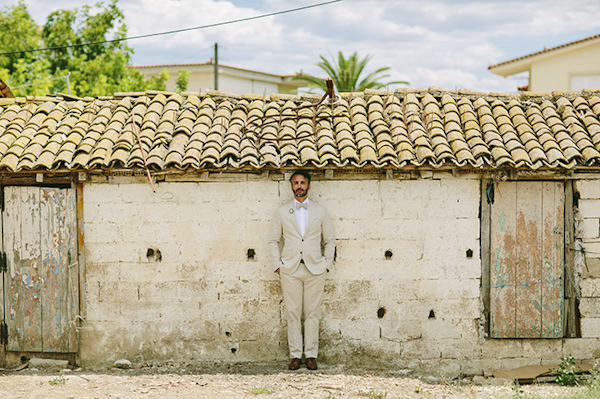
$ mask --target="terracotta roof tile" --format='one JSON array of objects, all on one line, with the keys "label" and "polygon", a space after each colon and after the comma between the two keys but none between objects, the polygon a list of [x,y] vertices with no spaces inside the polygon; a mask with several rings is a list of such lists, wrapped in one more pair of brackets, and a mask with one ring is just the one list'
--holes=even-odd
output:
[{"label": "terracotta roof tile", "polygon": [[[459,92],[431,88],[427,90],[370,91],[363,93],[344,93],[338,102],[314,107],[320,96],[232,96],[216,92],[203,95],[156,92],[123,94],[115,97],[91,98],[68,101],[49,97],[41,100],[5,99],[0,108],[0,169],[9,171],[66,168],[98,169],[121,168],[143,168],[145,155],[147,166],[153,170],[176,169],[247,169],[299,167],[374,167],[378,168],[431,167],[471,167],[568,168],[600,164],[600,93],[588,90],[576,93],[554,93],[552,97],[521,96]],[[141,151],[136,133],[141,137]]]}]

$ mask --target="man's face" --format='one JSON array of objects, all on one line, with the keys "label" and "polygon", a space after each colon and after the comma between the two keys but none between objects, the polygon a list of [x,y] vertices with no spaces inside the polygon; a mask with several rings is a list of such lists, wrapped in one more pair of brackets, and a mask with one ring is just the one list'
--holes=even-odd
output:
[{"label": "man's face", "polygon": [[309,190],[310,186],[306,177],[296,174],[298,175],[294,175],[291,182],[294,195],[297,199],[302,199],[306,198]]}]

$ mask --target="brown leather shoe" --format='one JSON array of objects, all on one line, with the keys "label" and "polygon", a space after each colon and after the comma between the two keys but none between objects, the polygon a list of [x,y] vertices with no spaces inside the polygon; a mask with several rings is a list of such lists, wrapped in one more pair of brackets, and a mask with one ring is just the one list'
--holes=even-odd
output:
[{"label": "brown leather shoe", "polygon": [[317,370],[318,367],[317,364],[316,358],[306,358],[306,363],[307,369],[312,370]]},{"label": "brown leather shoe", "polygon": [[301,360],[302,359],[297,358],[293,358],[289,364],[288,367],[289,370],[297,370],[300,368]]}]

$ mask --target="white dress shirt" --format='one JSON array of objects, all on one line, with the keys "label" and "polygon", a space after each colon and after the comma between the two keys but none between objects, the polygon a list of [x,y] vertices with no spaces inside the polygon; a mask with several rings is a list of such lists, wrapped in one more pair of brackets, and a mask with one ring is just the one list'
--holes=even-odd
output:
[{"label": "white dress shirt", "polygon": [[[308,218],[308,213],[309,201],[308,197],[304,202],[301,203],[294,198],[294,203],[296,219],[301,235],[304,236],[305,234]],[[308,206],[305,208],[298,208],[297,204],[305,204]]]}]

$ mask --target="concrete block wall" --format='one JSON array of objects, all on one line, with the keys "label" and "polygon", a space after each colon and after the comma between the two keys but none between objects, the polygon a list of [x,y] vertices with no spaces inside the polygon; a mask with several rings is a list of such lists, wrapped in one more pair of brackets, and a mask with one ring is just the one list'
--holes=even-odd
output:
[{"label": "concrete block wall", "polygon": [[[280,289],[276,277],[268,267],[266,233],[274,208],[279,205],[278,184],[273,182],[203,183],[160,183],[153,194],[148,184],[133,182],[120,184],[88,184],[84,186],[84,230],[86,269],[85,287],[86,297],[85,310],[87,323],[82,332],[81,360],[89,363],[110,362],[123,356],[136,361],[174,359],[196,360],[218,359],[235,361],[280,358],[284,353],[280,346],[284,338],[280,315]],[[254,250],[257,255],[249,257],[248,250]]]},{"label": "concrete block wall", "polygon": [[581,283],[580,291],[581,295],[579,310],[581,315],[581,330],[582,338],[600,338],[600,179],[583,179],[575,181],[574,190],[579,193],[578,205],[580,220],[579,238],[583,244],[584,255],[580,258],[586,260],[584,264],[579,266],[579,279]]},{"label": "concrete block wall", "polygon": [[[107,364],[122,356],[137,362],[151,360],[283,361],[287,360],[286,326],[278,276],[271,271],[267,239],[268,226],[276,208],[293,197],[288,182],[265,179],[191,183],[161,182],[153,194],[147,182],[124,178],[105,183],[84,184],[85,284],[85,326],[81,331],[81,360],[86,364]],[[587,300],[582,302],[582,327],[585,339],[559,340],[483,340],[480,330],[480,177],[435,173],[429,178],[398,180],[313,180],[310,197],[328,207],[337,235],[337,261],[327,280],[321,335],[320,360],[331,363],[383,365],[454,375],[480,373],[484,370],[556,363],[558,353],[587,359],[595,355],[600,288],[591,277],[583,280]],[[585,219],[595,219],[594,212],[583,213]],[[582,188],[582,201],[591,200]]]}]

